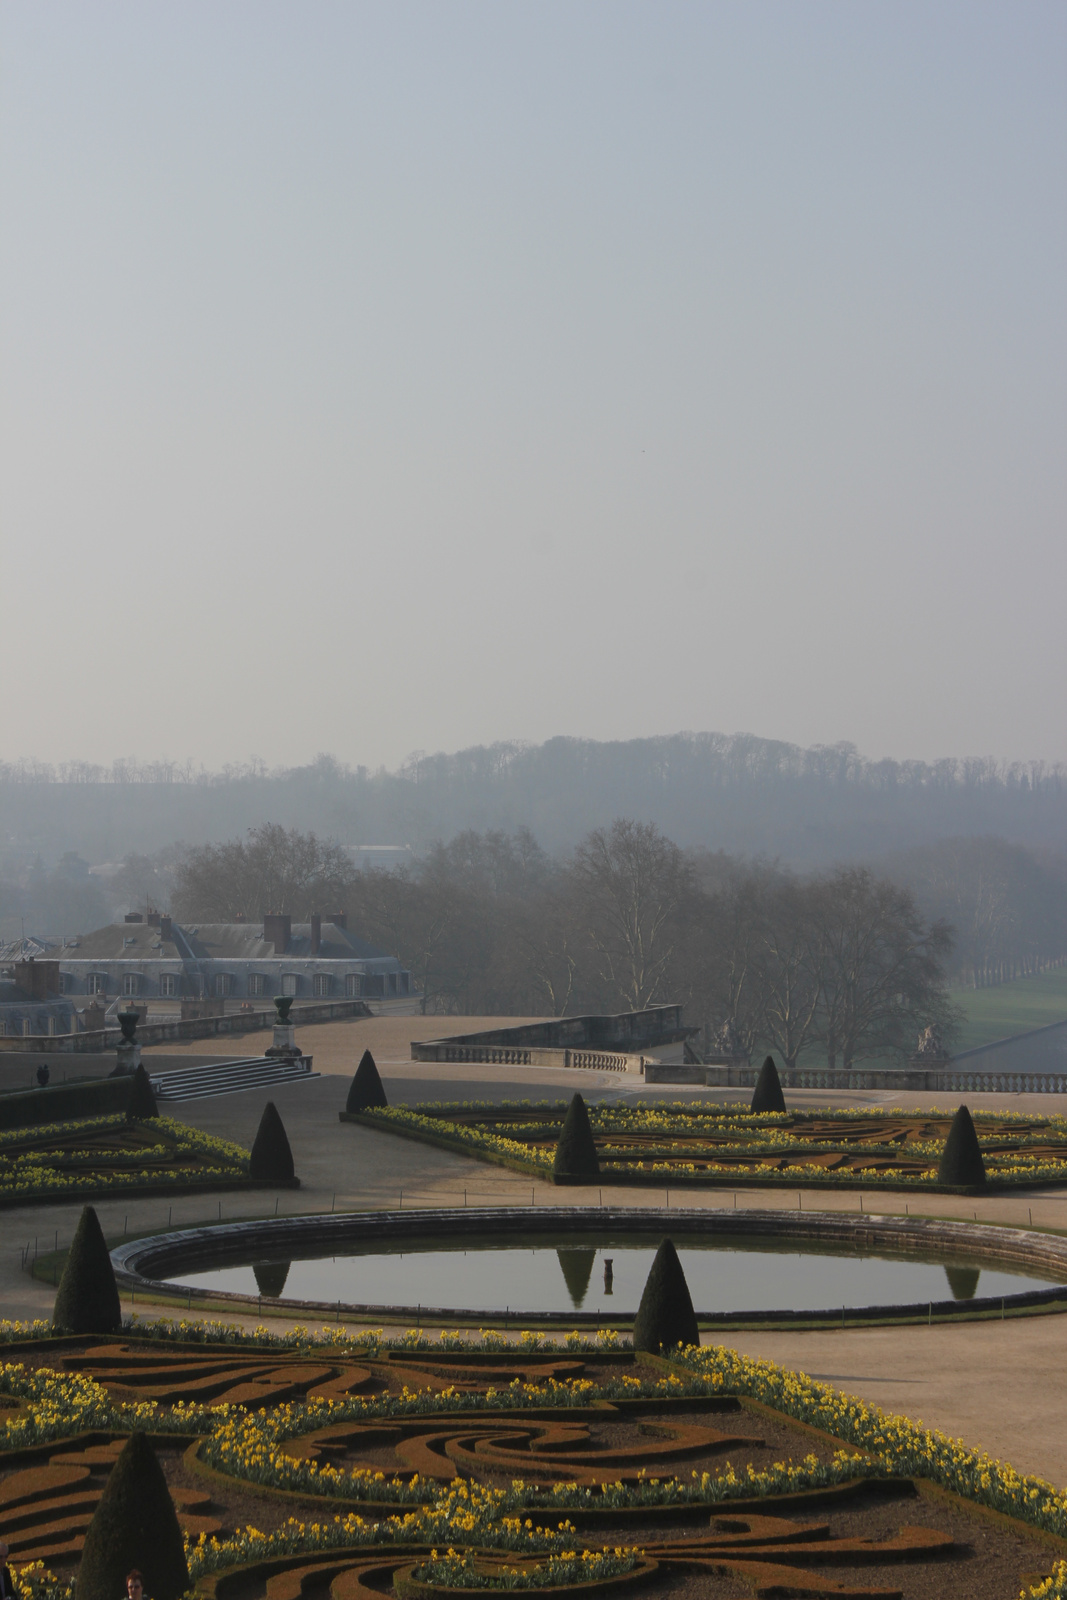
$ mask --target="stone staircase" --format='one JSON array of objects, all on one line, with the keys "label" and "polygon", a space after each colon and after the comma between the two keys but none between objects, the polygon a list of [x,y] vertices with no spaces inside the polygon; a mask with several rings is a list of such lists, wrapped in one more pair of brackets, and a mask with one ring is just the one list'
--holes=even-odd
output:
[{"label": "stone staircase", "polygon": [[209,1097],[240,1092],[320,1077],[312,1068],[312,1056],[279,1059],[267,1057],[247,1058],[222,1063],[169,1071],[149,1078],[157,1100],[172,1102]]}]

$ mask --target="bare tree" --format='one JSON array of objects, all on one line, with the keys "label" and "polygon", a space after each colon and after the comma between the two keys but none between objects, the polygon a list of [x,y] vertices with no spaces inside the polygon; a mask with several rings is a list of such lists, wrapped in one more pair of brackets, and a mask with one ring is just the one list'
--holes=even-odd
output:
[{"label": "bare tree", "polygon": [[779,1050],[788,1069],[795,1068],[800,1051],[816,1037],[823,990],[823,945],[821,929],[809,888],[787,877],[761,898],[760,933],[764,949],[761,1031],[766,1041]]},{"label": "bare tree", "polygon": [[190,851],[175,870],[172,903],[176,916],[186,920],[226,922],[240,916],[252,921],[266,911],[283,911],[303,921],[315,910],[329,909],[329,901],[336,903],[353,874],[348,854],[339,845],[271,823],[248,830],[247,837]]},{"label": "bare tree", "polygon": [[925,923],[910,892],[861,868],[846,868],[828,875],[812,885],[821,951],[821,1030],[830,1067],[836,1066],[838,1053],[846,1070],[858,1057],[887,1052],[908,1053],[921,1027],[936,1021],[949,1036],[957,1022],[945,990],[945,963],[952,946],[952,930],[946,922]]},{"label": "bare tree", "polygon": [[571,869],[579,923],[603,986],[615,1001],[635,1011],[669,998],[666,981],[678,931],[678,914],[691,885],[691,872],[680,850],[653,825],[618,819],[608,830],[596,829],[577,847]]}]

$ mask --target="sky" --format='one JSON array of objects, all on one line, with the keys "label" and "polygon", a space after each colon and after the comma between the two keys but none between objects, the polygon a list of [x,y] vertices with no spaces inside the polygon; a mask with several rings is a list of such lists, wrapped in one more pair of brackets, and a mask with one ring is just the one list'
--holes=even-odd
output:
[{"label": "sky", "polygon": [[850,740],[873,758],[975,755],[1066,760],[1064,581],[1067,576],[1067,10],[1060,1],[730,0],[450,0],[6,2],[0,10],[0,422],[4,695],[0,759],[302,763],[325,751],[354,764],[397,766],[409,753],[566,734],[607,740],[689,730],[744,731],[806,745]]}]

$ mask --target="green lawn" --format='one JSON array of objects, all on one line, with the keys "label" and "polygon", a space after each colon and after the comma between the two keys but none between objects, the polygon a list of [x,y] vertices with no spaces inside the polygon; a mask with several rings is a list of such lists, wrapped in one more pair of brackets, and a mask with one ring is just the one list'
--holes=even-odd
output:
[{"label": "green lawn", "polygon": [[966,1017],[954,1048],[961,1051],[1055,1022],[1067,1021],[1067,969],[1055,969],[1039,975],[988,988],[954,990],[951,997]]}]

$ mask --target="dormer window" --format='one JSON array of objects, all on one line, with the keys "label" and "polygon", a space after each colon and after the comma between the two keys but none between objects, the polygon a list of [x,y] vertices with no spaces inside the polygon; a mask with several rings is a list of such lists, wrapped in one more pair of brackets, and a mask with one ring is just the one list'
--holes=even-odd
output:
[{"label": "dormer window", "polygon": [[107,975],[103,973],[89,973],[86,980],[86,993],[92,995],[105,995],[107,991]]},{"label": "dormer window", "polygon": [[137,996],[140,992],[141,978],[140,974],[128,973],[123,976],[123,992],[124,996]]},{"label": "dormer window", "polygon": [[233,979],[231,974],[225,973],[217,973],[214,978],[214,993],[216,998],[228,998],[232,992]]}]

